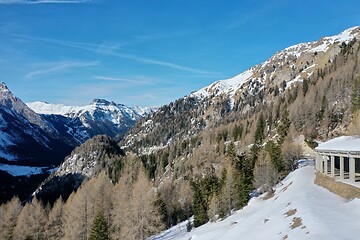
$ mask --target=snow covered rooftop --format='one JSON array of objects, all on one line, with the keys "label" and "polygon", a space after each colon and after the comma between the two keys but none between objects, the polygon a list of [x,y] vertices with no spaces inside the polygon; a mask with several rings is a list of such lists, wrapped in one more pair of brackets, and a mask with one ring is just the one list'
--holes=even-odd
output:
[{"label": "snow covered rooftop", "polygon": [[319,144],[317,148],[316,147],[316,151],[325,151],[332,152],[336,151],[343,152],[360,152],[360,136],[340,136],[342,137],[335,138],[323,143]]}]

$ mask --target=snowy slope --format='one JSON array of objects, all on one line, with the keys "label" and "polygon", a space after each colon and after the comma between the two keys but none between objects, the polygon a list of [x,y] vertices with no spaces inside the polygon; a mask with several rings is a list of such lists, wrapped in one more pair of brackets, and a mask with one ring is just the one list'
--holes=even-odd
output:
[{"label": "snowy slope", "polygon": [[61,104],[52,104],[44,102],[34,102],[26,103],[32,110],[39,114],[53,114],[57,115],[68,116],[72,114],[77,114],[75,113],[79,112],[85,108],[86,107],[78,106],[68,106]]},{"label": "snowy slope", "polygon": [[[131,108],[126,106],[122,104],[118,104],[101,99],[96,99],[88,105],[82,106],[69,106],[61,104],[52,104],[44,102],[31,102],[27,104],[32,110],[39,114],[43,114],[50,115],[48,114],[61,115],[67,117],[72,117],[79,116],[87,112],[93,112],[98,109],[109,112],[123,112],[128,114],[132,119],[136,119],[139,116],[144,116],[151,113],[157,109],[157,107],[137,107]],[[116,119],[113,120],[116,122]]]},{"label": "snowy slope", "polygon": [[206,97],[212,94],[219,95],[223,93],[227,93],[231,95],[234,95],[235,91],[241,87],[246,81],[250,80],[254,73],[252,68],[242,73],[232,78],[225,80],[221,80],[214,83],[209,86],[203,88],[194,93],[191,94],[191,96],[196,96],[202,98],[202,97]]},{"label": "snowy slope", "polygon": [[[247,83],[254,82],[261,87],[268,81],[274,82],[278,84],[284,81],[288,83],[288,86],[295,82],[301,81],[313,74],[313,70],[318,67],[322,67],[318,63],[310,65],[309,62],[316,61],[316,56],[319,54],[324,56],[327,52],[327,58],[331,60],[333,56],[340,51],[339,45],[343,42],[348,43],[354,38],[358,36],[360,31],[360,27],[356,26],[348,29],[337,35],[328,37],[324,37],[316,41],[298,44],[287,48],[274,54],[273,56],[263,63],[255,66],[232,78],[215,82],[210,85],[190,94],[191,97],[203,98],[215,95],[216,96],[224,94],[232,98],[237,92],[241,88]],[[274,74],[275,70],[278,74]]]},{"label": "snowy slope", "polygon": [[37,113],[49,115],[49,114],[60,115],[67,117],[74,118],[83,116],[88,113],[93,118],[96,111],[100,111],[104,112],[109,120],[116,124],[120,124],[120,118],[128,118],[132,120],[136,120],[140,117],[139,114],[130,108],[124,105],[118,104],[101,99],[96,99],[88,105],[84,106],[68,106],[60,104],[52,104],[41,102],[26,103],[27,105]]},{"label": "snowy slope", "polygon": [[[1,160],[14,161],[20,158],[30,158],[30,156],[24,156],[24,153],[29,153],[29,151],[33,152],[36,147],[51,149],[49,137],[55,136],[56,132],[52,125],[39,115],[32,110],[20,99],[13,95],[13,94],[8,88],[5,83],[1,82],[0,85],[0,156]],[[28,149],[28,145],[32,145],[33,149],[32,150]]]},{"label": "snowy slope", "polygon": [[275,195],[269,199],[263,201],[263,196],[253,198],[245,208],[236,212],[231,216],[224,220],[213,223],[208,223],[189,232],[186,232],[186,222],[178,225],[164,232],[161,235],[150,238],[153,240],[168,240],[172,239],[193,240],[211,240],[224,239],[228,240],[247,239],[251,240],[276,239],[302,239],[351,240],[357,239],[360,234],[360,199],[355,199],[351,201],[346,200],[313,183],[315,178],[313,166],[306,166],[289,174],[276,188]]},{"label": "snowy slope", "polygon": [[40,167],[35,167],[25,166],[15,165],[1,164],[0,162],[0,170],[3,171],[7,172],[12,175],[15,176],[25,176],[29,175],[40,174],[47,171],[48,168]]},{"label": "snowy slope", "polygon": [[4,82],[0,82],[0,105],[1,105],[6,109],[22,116],[29,122],[38,126],[43,130],[50,135],[52,135],[56,134],[56,130],[44,119],[38,114],[36,113],[31,109],[20,99],[13,95],[13,93],[9,90]]},{"label": "snowy slope", "polygon": [[27,103],[27,105],[37,113],[42,115],[46,119],[51,122],[61,135],[69,139],[70,144],[75,146],[84,142],[94,136],[100,134],[105,134],[114,137],[122,136],[142,117],[151,113],[157,109],[151,107],[145,108],[139,108],[141,107],[131,108],[122,104],[118,104],[102,99],[94,99],[89,105],[83,106],[67,106],[60,104],[51,104],[43,102],[37,102]]}]

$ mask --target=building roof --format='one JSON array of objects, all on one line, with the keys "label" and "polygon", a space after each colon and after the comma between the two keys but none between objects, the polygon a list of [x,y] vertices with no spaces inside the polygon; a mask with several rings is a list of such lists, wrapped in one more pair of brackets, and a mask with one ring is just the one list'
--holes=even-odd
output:
[{"label": "building roof", "polygon": [[333,152],[360,152],[360,137],[358,136],[342,136],[330,140],[326,142],[318,144],[320,145],[314,149],[319,152],[321,152],[320,151]]}]

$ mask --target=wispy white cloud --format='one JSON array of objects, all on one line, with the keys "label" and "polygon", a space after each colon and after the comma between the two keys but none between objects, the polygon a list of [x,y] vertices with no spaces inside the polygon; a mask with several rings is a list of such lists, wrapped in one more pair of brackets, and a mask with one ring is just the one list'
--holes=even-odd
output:
[{"label": "wispy white cloud", "polygon": [[238,9],[234,11],[235,13],[229,24],[225,26],[225,30],[233,30],[247,25],[261,16],[266,15],[270,13],[274,10],[281,6],[286,0],[279,0],[277,1],[254,1],[253,3],[255,7],[254,7],[251,12],[246,9]]},{"label": "wispy white cloud", "polygon": [[0,0],[0,4],[70,4],[83,3],[96,2],[93,0]]},{"label": "wispy white cloud", "polygon": [[99,54],[103,54],[137,62],[153,65],[161,66],[178,70],[180,70],[199,74],[216,76],[220,73],[200,69],[178,64],[172,62],[159,60],[128,53],[126,53],[118,47],[113,45],[108,46],[103,44],[98,44],[81,42],[67,41],[55,39],[43,38],[38,38],[27,36],[21,36],[21,35],[17,37],[29,40],[39,41],[51,43],[68,47],[80,49],[92,52]]},{"label": "wispy white cloud", "polygon": [[106,81],[112,81],[121,82],[137,84],[149,84],[155,82],[151,79],[143,77],[137,78],[127,78],[117,77],[99,76],[93,76],[94,80],[95,79]]},{"label": "wispy white cloud", "polygon": [[90,67],[94,66],[99,65],[99,63],[95,61],[89,62],[66,61],[65,62],[51,63],[46,63],[47,66],[44,66],[40,69],[35,70],[28,73],[26,76],[27,79],[31,79],[42,76],[46,75],[59,73],[70,69],[79,68]]}]

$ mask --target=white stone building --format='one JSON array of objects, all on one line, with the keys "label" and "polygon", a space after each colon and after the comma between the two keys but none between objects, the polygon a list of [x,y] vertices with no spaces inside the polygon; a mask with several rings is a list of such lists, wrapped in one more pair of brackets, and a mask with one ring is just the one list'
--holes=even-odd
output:
[{"label": "white stone building", "polygon": [[360,137],[348,136],[343,136],[328,141],[320,144],[316,149],[316,159],[315,164],[316,170],[326,175],[330,176],[334,178],[336,177],[342,179],[349,179],[351,182],[360,181]]}]

